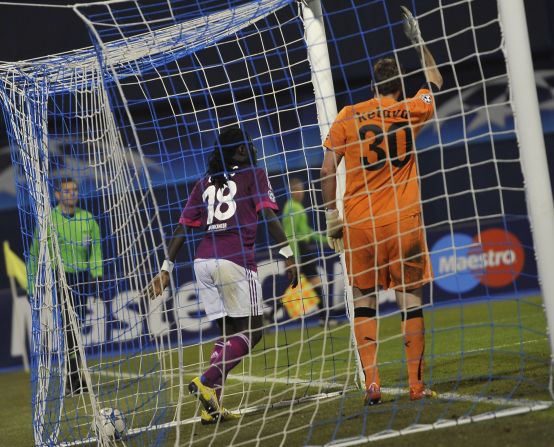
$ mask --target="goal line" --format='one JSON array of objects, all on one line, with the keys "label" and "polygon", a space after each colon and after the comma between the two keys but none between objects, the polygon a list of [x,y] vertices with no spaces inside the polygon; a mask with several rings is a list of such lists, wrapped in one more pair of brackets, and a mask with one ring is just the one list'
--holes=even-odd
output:
[{"label": "goal line", "polygon": [[[331,442],[325,445],[336,447],[343,447],[363,444],[416,433],[464,425],[474,422],[480,422],[549,409],[554,405],[552,401],[500,398],[450,392],[437,394],[436,401],[448,401],[465,402],[477,404],[482,403],[499,406],[507,406],[508,408],[481,413],[471,416],[462,416],[456,419],[440,419],[432,424],[414,424],[401,430],[385,430],[366,437],[357,437]],[[314,386],[324,388],[340,388],[340,390],[315,394],[268,404],[259,404],[231,412],[242,416],[298,404],[303,404],[341,397],[348,392],[357,392],[358,388],[327,381],[309,381],[296,379],[272,378],[250,375],[230,374],[228,380],[246,383],[270,383]],[[202,421],[198,415],[179,421],[174,421],[150,426],[131,428],[127,432],[127,436],[131,437],[146,432],[193,424]],[[382,387],[384,395],[394,396],[407,395],[408,389],[400,387]],[[60,447],[66,447],[96,443],[97,437],[91,437],[77,441],[61,443]],[[128,373],[120,373],[116,376],[127,379],[139,379],[140,375]],[[163,374],[166,378],[178,377],[178,374]],[[115,377],[116,373],[108,372],[102,375]]]}]

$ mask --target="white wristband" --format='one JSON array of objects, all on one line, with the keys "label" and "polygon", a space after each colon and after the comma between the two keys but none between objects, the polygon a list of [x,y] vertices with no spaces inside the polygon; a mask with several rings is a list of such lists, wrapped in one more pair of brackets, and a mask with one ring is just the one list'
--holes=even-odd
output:
[{"label": "white wristband", "polygon": [[291,247],[289,246],[291,245],[287,245],[279,250],[279,254],[286,258],[292,257],[293,256],[293,252]]},{"label": "white wristband", "polygon": [[172,262],[166,259],[163,263],[161,269],[161,271],[167,271],[168,273],[172,273],[174,266],[174,262]]}]

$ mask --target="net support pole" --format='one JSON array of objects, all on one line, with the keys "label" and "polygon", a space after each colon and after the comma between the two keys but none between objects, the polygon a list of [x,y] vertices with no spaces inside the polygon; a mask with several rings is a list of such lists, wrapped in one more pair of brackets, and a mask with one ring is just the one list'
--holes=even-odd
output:
[{"label": "net support pole", "polygon": [[[545,306],[551,350],[551,365],[554,365],[554,302],[554,219],[554,206],[538,101],[527,25],[523,0],[497,0],[505,47],[505,53],[510,81],[510,87],[522,167],[525,183],[529,216],[532,230],[540,283]],[[551,382],[550,391],[554,397]]]},{"label": "net support pole", "polygon": [[[315,100],[321,137],[322,141],[327,137],[330,127],[337,115],[337,108],[330,61],[327,44],[323,15],[320,0],[308,0],[302,3],[302,11],[308,55],[312,74],[312,84],[314,88]],[[356,347],[356,341],[354,335],[354,307],[352,290],[348,283],[348,277],[347,273],[344,252],[341,256],[342,269],[344,273],[345,295],[345,300],[351,326],[352,342]],[[336,179],[336,204],[340,214],[344,216],[343,198],[345,189],[346,173],[344,158],[337,168]],[[364,384],[364,375],[360,360],[355,349],[357,362],[359,379]]]}]

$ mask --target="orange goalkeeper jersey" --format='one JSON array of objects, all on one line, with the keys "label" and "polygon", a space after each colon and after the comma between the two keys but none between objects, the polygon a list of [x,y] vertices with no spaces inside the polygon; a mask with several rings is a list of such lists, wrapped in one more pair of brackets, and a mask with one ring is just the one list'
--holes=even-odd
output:
[{"label": "orange goalkeeper jersey", "polygon": [[387,225],[408,216],[421,212],[420,193],[414,147],[414,140],[426,121],[430,119],[434,112],[434,102],[432,94],[428,89],[420,89],[414,97],[398,102],[389,97],[375,98],[342,109],[335,120],[324,143],[325,147],[345,157],[346,177],[346,188],[344,198],[345,218],[348,225],[362,228]]}]

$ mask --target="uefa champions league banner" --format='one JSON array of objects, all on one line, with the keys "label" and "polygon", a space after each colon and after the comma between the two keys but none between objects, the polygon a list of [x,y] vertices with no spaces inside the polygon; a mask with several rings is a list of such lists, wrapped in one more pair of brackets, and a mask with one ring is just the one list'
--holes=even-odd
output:
[{"label": "uefa champions league banner", "polygon": [[[438,304],[476,299],[502,299],[540,293],[530,231],[527,218],[519,218],[491,221],[489,225],[482,225],[480,235],[474,232],[475,226],[460,227],[453,230],[428,231],[427,236],[435,279],[431,288],[426,286],[426,297],[432,296],[433,303]],[[88,297],[86,319],[82,325],[82,337],[89,354],[94,355],[99,346],[110,345],[116,350],[122,347],[131,347],[139,340],[144,341],[148,334],[156,338],[176,340],[178,327],[185,343],[196,343],[216,336],[216,325],[206,319],[200,302],[191,269],[183,266],[176,270],[180,284],[173,295],[168,289],[161,298],[147,304],[149,311],[143,312],[141,290],[123,290],[110,296]],[[27,299],[24,295],[12,300],[8,290],[0,300],[0,367],[21,366],[26,344],[30,339],[31,313]],[[297,325],[304,319],[305,324],[317,324],[317,317],[305,315],[292,319],[280,300],[288,285],[284,270],[284,262],[258,258],[258,272],[265,299],[267,321]],[[332,317],[346,321],[342,266],[337,256],[326,257],[327,285],[324,290]],[[389,291],[380,293],[380,313],[385,314],[396,309],[394,294]],[[319,271],[323,276],[324,270],[320,263]]]}]

